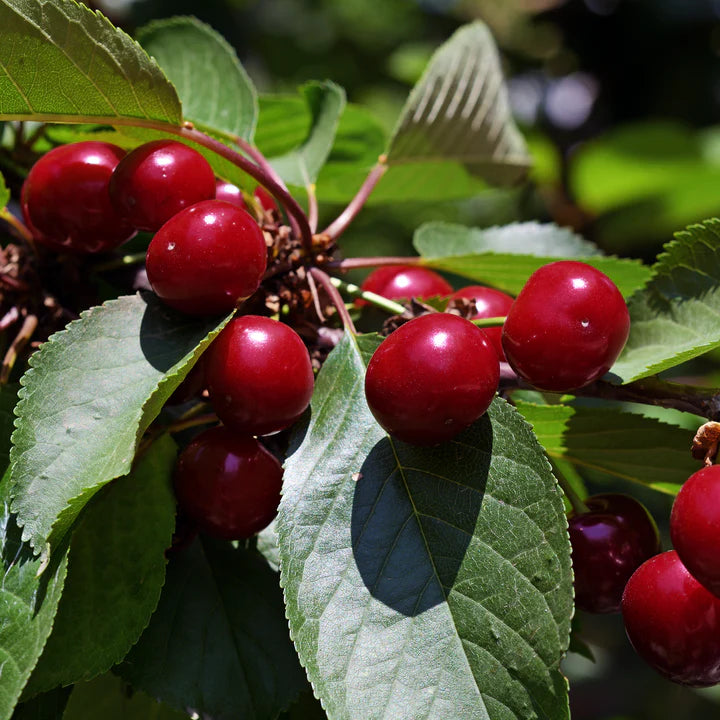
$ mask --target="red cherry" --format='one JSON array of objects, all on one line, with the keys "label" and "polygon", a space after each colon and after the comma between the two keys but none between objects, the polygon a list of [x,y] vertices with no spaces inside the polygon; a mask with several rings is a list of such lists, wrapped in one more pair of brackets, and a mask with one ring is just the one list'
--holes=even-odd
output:
[{"label": "red cherry", "polygon": [[481,416],[490,405],[499,382],[499,364],[497,355],[483,331],[459,316],[441,313],[432,313],[414,319],[397,329],[381,343],[368,364],[365,382],[365,392],[368,405],[379,424],[389,433],[402,441],[419,445],[434,445],[451,439]]},{"label": "red cherry", "polygon": [[193,205],[174,216],[155,234],[148,248],[146,262],[148,279],[157,295],[167,304],[183,312],[195,315],[209,315],[230,312],[241,299],[247,298],[257,290],[266,268],[267,250],[263,234],[256,222],[247,212],[223,201],[210,200]]},{"label": "red cherry", "polygon": [[[484,286],[475,285],[463,288],[452,295],[450,299],[459,298],[474,300],[476,313],[472,318],[476,319],[506,316],[514,301],[512,297],[500,291]],[[501,362],[506,360],[501,341],[502,327],[491,327],[483,329],[496,351]]]},{"label": "red cherry", "polygon": [[211,403],[221,421],[236,431],[256,435],[265,435],[287,428],[299,418],[308,406],[312,395],[314,379],[309,353],[297,333],[285,324],[263,316],[245,315],[231,320],[214,341],[206,353],[206,377]]},{"label": "red cherry", "polygon": [[630,496],[619,494],[602,494],[589,497],[585,502],[591,512],[579,514],[570,513],[568,517],[569,531],[572,553],[576,607],[586,611],[596,613],[619,612],[624,588],[631,575],[642,563],[660,551],[660,539],[657,527],[652,517],[643,505]]},{"label": "red cherry", "polygon": [[680,558],[689,571],[699,582],[716,595],[720,596],[720,466],[714,465],[700,470],[689,477],[682,487],[674,502],[670,520],[670,533],[673,544]]},{"label": "red cherry", "polygon": [[262,186],[257,186],[252,194],[266,213],[277,212],[278,208],[277,204],[273,196]]},{"label": "red cherry", "polygon": [[697,687],[714,685],[720,682],[720,598],[712,594],[692,577],[673,550],[653,557],[640,566],[627,583],[622,600],[622,614],[629,639],[638,654],[657,671],[674,682]]},{"label": "red cherry", "polygon": [[[453,292],[453,288],[444,278],[434,271],[418,266],[401,266],[384,266],[372,271],[361,285],[362,290],[372,292],[388,299],[407,301],[412,297],[417,298],[429,298],[437,296],[445,297]],[[357,306],[362,306],[368,304],[360,299],[356,301]]]},{"label": "red cherry", "polygon": [[265,528],[276,515],[280,497],[283,470],[277,459],[252,437],[240,435],[224,427],[215,427],[201,433],[180,454],[174,475],[175,493],[181,510],[203,533],[230,540],[248,538]]},{"label": "red cherry", "polygon": [[78,253],[93,253],[111,250],[131,238],[136,230],[118,215],[111,203],[108,188],[113,171],[126,153],[121,148],[105,142],[85,141],[54,148],[39,159],[31,169],[24,183],[21,194],[22,209],[25,221],[37,241],[56,250]]},{"label": "red cherry", "polygon": [[215,199],[231,203],[247,211],[247,206],[244,200],[243,194],[239,187],[229,182],[217,179],[216,182]]},{"label": "red cherry", "polygon": [[124,158],[117,167],[110,182],[110,196],[117,210],[137,229],[153,232],[159,230],[162,225],[180,211],[196,203],[215,198],[215,178],[212,168],[201,154],[185,144],[170,140],[156,140],[137,147]]},{"label": "red cherry", "polygon": [[531,384],[541,389],[555,391],[569,391],[586,385],[600,378],[610,369],[622,350],[629,334],[630,320],[626,304],[619,290],[605,274],[589,265],[575,261],[560,261],[545,265],[532,274],[510,309],[503,328],[502,343],[509,363],[518,374]]}]

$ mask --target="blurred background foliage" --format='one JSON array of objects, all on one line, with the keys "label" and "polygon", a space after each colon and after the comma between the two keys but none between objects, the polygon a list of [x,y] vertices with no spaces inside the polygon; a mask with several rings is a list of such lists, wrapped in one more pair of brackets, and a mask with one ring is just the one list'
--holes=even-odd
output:
[{"label": "blurred background foliage", "polygon": [[[221,0],[105,0],[92,4],[130,32],[150,20],[181,14],[195,15],[221,32],[234,47],[259,89],[267,93],[291,93],[306,80],[329,78],[345,88],[350,102],[367,107],[378,121],[377,143],[367,149],[369,168],[381,150],[411,86],[419,77],[433,50],[463,23],[480,18],[490,25],[502,52],[515,116],[527,137],[535,162],[530,184],[509,190],[487,189],[468,201],[376,203],[368,207],[342,241],[345,255],[411,254],[411,233],[422,221],[442,219],[485,227],[533,217],[570,226],[611,253],[652,261],[672,233],[695,221],[720,214],[720,90],[720,1],[712,0]],[[619,616],[593,617],[582,614],[577,619],[578,635],[593,651],[595,663],[571,652],[564,666],[570,678],[574,720],[701,720],[720,717],[720,688],[698,691],[665,683],[641,662],[628,645]],[[671,499],[640,487],[631,491],[647,503],[661,526],[666,525]],[[717,356],[682,369],[693,381],[718,382]],[[589,490],[628,490],[624,485],[584,470]],[[286,716],[295,718],[323,717],[310,699]],[[318,187],[323,219],[331,220],[342,207],[324,201]]]}]

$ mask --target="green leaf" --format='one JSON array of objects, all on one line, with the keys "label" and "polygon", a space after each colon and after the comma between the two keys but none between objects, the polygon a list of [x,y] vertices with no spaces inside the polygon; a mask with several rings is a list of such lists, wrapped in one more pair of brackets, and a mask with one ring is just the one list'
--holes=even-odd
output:
[{"label": "green leaf", "polygon": [[306,682],[289,638],[277,576],[257,554],[234,548],[227,542],[199,539],[189,547],[174,554],[168,567],[166,582],[158,608],[145,632],[119,669],[122,676],[131,683],[172,706],[218,720],[263,720],[274,717],[291,702],[305,686]]},{"label": "green leaf", "polygon": [[570,559],[563,503],[547,461],[525,421],[503,401],[496,398],[487,414],[453,441],[433,448],[418,448],[390,440],[374,420],[364,400],[363,382],[366,363],[379,342],[376,336],[344,337],[328,358],[317,379],[309,425],[296,431],[297,448],[286,463],[283,497],[277,522],[281,560],[281,575],[291,632],[301,659],[330,718],[386,717],[395,719],[500,718],[568,718],[567,685],[557,666],[568,645],[572,602]]},{"label": "green leaf", "polygon": [[188,714],[177,711],[156,701],[144,693],[133,690],[121,679],[111,674],[105,674],[87,683],[75,685],[62,720],[187,720]]},{"label": "green leaf", "polygon": [[519,223],[485,229],[471,228],[459,225],[433,222],[421,226],[415,233],[414,246],[423,258],[423,265],[454,273],[472,280],[483,282],[513,294],[521,290],[530,274],[545,264],[564,258],[576,259],[600,269],[610,277],[626,297],[647,282],[651,275],[651,270],[638,261],[602,256],[596,246],[569,230],[555,225],[532,222]]},{"label": "green leaf", "polygon": [[273,520],[266,528],[257,535],[257,549],[265,558],[269,565],[273,570],[278,571],[280,562],[277,533],[276,524],[276,520]]},{"label": "green leaf", "polygon": [[692,458],[689,449],[693,436],[685,429],[637,414],[599,407],[572,407],[564,405],[540,405],[518,402],[516,407],[532,426],[539,441],[551,459],[566,460],[581,468],[589,468],[619,478],[642,484],[659,491],[675,495],[687,477],[698,469],[698,462]]},{"label": "green leaf", "polygon": [[175,500],[170,481],[176,456],[176,445],[168,436],[162,436],[139,461],[130,475],[116,480],[98,493],[82,514],[71,539],[67,580],[51,636],[28,685],[28,690],[33,693],[91,678],[106,671],[125,656],[147,625],[157,605],[165,576],[165,549],[170,546],[175,523]]},{"label": "green leaf", "polygon": [[492,183],[505,184],[516,182],[525,176],[530,164],[530,158],[524,141],[512,118],[496,45],[486,25],[478,21],[460,29],[436,51],[422,77],[409,96],[391,140],[387,155],[389,164],[453,160]]},{"label": "green leaf", "polygon": [[0,174],[0,210],[4,209],[7,205],[10,199],[10,192],[1,173]]},{"label": "green leaf", "polygon": [[79,116],[110,124],[133,122],[155,126],[166,124],[179,125],[182,121],[181,104],[174,89],[155,62],[127,35],[115,27],[103,16],[71,0],[0,0],[0,24],[4,39],[0,46],[0,118],[39,120],[54,122],[72,121]]},{"label": "green leaf", "polygon": [[631,320],[630,336],[623,352],[611,371],[625,383],[655,374],[698,356],[720,344],[720,219],[711,219],[676,234],[676,239],[666,245],[654,268],[654,277],[647,287],[633,296],[628,303]]},{"label": "green leaf", "polygon": [[321,83],[315,82],[304,85],[301,90],[310,109],[312,119],[308,135],[300,146],[282,157],[271,158],[271,164],[275,170],[288,184],[305,187],[315,182],[321,169],[325,162],[331,149],[340,118],[345,106],[345,93],[343,89],[330,81]]},{"label": "green leaf", "polygon": [[168,309],[152,294],[122,297],[86,312],[41,347],[30,359],[30,368],[23,377],[12,451],[13,510],[24,528],[23,535],[39,551],[46,542],[56,545],[93,495],[106,483],[129,472],[140,437],[225,321],[191,318]]},{"label": "green leaf", "polygon": [[72,687],[66,688],[58,688],[52,691],[39,695],[17,705],[13,714],[11,720],[61,720],[71,692]]},{"label": "green leaf", "polygon": [[176,17],[170,19],[154,21],[137,31],[136,37],[149,55],[153,56],[175,87],[182,103],[184,117],[207,131],[232,135],[252,140],[258,113],[257,95],[251,80],[240,63],[234,49],[212,28],[193,17]]}]

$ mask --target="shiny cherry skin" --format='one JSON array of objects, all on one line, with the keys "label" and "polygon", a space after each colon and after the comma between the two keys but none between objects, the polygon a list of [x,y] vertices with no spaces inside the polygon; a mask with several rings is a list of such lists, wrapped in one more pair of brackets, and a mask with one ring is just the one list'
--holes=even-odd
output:
[{"label": "shiny cherry skin", "polygon": [[704,586],[716,595],[720,596],[720,466],[714,465],[702,469],[690,476],[683,485],[673,504],[670,520],[670,532],[673,545],[683,563],[691,574]]},{"label": "shiny cherry skin", "polygon": [[475,421],[486,411],[494,397],[499,381],[499,362],[496,352],[484,332],[470,322],[458,316],[442,313],[431,313],[414,319],[398,328],[381,343],[368,364],[365,380],[365,393],[369,408],[380,425],[395,438],[415,445],[434,445],[451,439]]},{"label": "shiny cherry skin", "polygon": [[21,196],[21,205],[25,221],[37,241],[55,250],[79,254],[103,252],[113,249],[131,238],[136,230],[116,212],[110,200],[109,183],[114,170],[126,153],[121,148],[105,142],[85,141],[62,146],[52,149],[39,159],[31,169],[23,185]]},{"label": "shiny cherry skin", "polygon": [[[473,300],[475,304],[475,314],[472,319],[477,319],[506,316],[514,301],[512,297],[498,290],[484,286],[475,285],[463,288],[452,295],[450,299],[461,298]],[[483,329],[498,354],[500,361],[506,361],[501,339],[502,333],[502,327],[489,327]]]},{"label": "shiny cherry skin", "polygon": [[257,291],[266,268],[267,250],[263,234],[253,217],[245,211],[227,202],[216,200],[209,200],[194,205],[173,216],[153,237],[147,250],[146,265],[148,279],[156,294],[169,306],[191,315],[210,315],[230,312],[241,301]]},{"label": "shiny cherry skin", "polygon": [[283,471],[279,461],[253,437],[239,434],[222,426],[203,431],[180,454],[174,473],[174,488],[180,510],[200,531],[213,536],[229,540],[249,538],[267,526],[276,515],[280,497]]},{"label": "shiny cherry skin", "polygon": [[287,428],[301,416],[310,402],[314,384],[314,376],[308,350],[296,332],[283,323],[263,316],[247,315],[232,319],[214,341],[206,353],[205,375],[212,406],[223,423],[235,431],[255,435],[265,435]]},{"label": "shiny cherry skin", "polygon": [[266,214],[274,211],[277,212],[278,208],[277,204],[273,196],[262,186],[257,186],[252,194]]},{"label": "shiny cherry skin", "polygon": [[503,327],[502,342],[508,362],[518,375],[539,389],[563,392],[582,387],[602,377],[611,367],[624,347],[630,328],[629,314],[623,297],[612,281],[602,272],[584,263],[573,261],[560,261],[545,265],[532,274],[511,307]]},{"label": "shiny cherry skin", "polygon": [[631,575],[645,561],[660,551],[660,539],[657,527],[652,517],[644,506],[631,496],[610,493],[591,496],[585,502],[590,512],[577,514],[573,512],[568,515],[569,535],[571,540],[576,607],[594,613],[606,613],[619,612],[624,588]]},{"label": "shiny cherry skin", "polygon": [[247,211],[247,207],[241,189],[232,183],[218,179],[216,182],[215,199],[225,201],[237,206]]},{"label": "shiny cherry skin", "polygon": [[196,203],[215,198],[215,178],[212,168],[202,155],[187,145],[171,140],[156,140],[137,147],[126,156],[116,168],[110,183],[110,196],[117,211],[139,230],[155,232],[166,222],[180,211]]},{"label": "shiny cherry skin", "polygon": [[676,683],[697,687],[710,686],[720,682],[720,599],[697,582],[684,566],[675,551],[669,551],[653,557],[640,566],[627,583],[622,600],[622,613],[628,638],[639,655],[658,672]]},{"label": "shiny cherry skin", "polygon": [[[362,290],[371,292],[391,300],[408,301],[411,297],[418,298],[444,297],[453,293],[453,288],[444,278],[434,271],[418,266],[400,266],[383,266],[372,271],[360,286]],[[359,300],[355,303],[359,306],[367,305],[365,301]]]}]

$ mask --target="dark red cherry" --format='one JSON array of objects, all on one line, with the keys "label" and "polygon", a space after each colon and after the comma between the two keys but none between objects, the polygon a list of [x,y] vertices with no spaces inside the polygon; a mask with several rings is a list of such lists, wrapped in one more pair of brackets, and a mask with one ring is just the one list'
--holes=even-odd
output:
[{"label": "dark red cherry", "polygon": [[[453,288],[444,278],[434,271],[418,266],[409,265],[405,266],[384,266],[376,269],[370,273],[361,285],[362,290],[372,292],[388,299],[406,301],[412,298],[429,298],[439,296],[444,297],[453,293]],[[358,300],[356,304],[360,306],[366,305],[366,301]]]},{"label": "dark red cherry", "polygon": [[278,206],[273,196],[262,186],[257,186],[252,194],[265,212],[269,213],[274,211],[278,211]]},{"label": "dark red cherry", "polygon": [[[450,299],[461,298],[473,300],[475,304],[475,314],[473,319],[500,317],[506,316],[514,301],[512,297],[498,290],[484,286],[475,285],[463,288],[452,295]],[[501,341],[502,327],[482,328],[493,345],[501,362],[506,360]]]},{"label": "dark red cherry", "polygon": [[247,211],[247,206],[244,200],[243,194],[239,187],[229,182],[217,179],[216,184],[215,199],[231,203]]},{"label": "dark red cherry", "polygon": [[39,159],[31,169],[24,183],[21,194],[21,204],[25,221],[37,241],[56,250],[77,253],[93,253],[111,250],[131,238],[136,230],[116,212],[111,202],[108,187],[114,170],[125,154],[121,148],[105,142],[85,141],[54,148]]},{"label": "dark red cherry", "polygon": [[702,469],[690,476],[683,485],[674,502],[670,519],[670,531],[672,542],[680,558],[689,571],[699,582],[716,595],[720,596],[720,466],[714,465]]},{"label": "dark red cherry", "polygon": [[248,538],[265,528],[276,515],[280,497],[283,470],[278,460],[254,438],[240,434],[225,427],[216,427],[199,434],[180,454],[174,475],[174,487],[180,509],[203,533],[230,540]]},{"label": "dark red cherry", "polygon": [[212,168],[202,155],[187,145],[171,140],[156,140],[137,147],[122,160],[116,169],[110,183],[110,195],[117,211],[137,229],[154,232],[177,213],[193,204],[215,198],[215,178]]},{"label": "dark red cherry", "polygon": [[499,380],[499,363],[497,355],[485,333],[470,322],[458,316],[442,313],[432,313],[414,319],[403,325],[386,338],[375,352],[368,365],[365,381],[365,392],[368,405],[379,424],[389,433],[400,440],[417,445],[434,445],[451,439],[477,419],[487,410],[495,394]]},{"label": "dark red cherry", "polygon": [[287,428],[299,418],[308,406],[312,395],[314,379],[310,357],[305,345],[295,331],[281,322],[262,316],[247,315],[235,318],[223,329],[205,354],[206,360],[205,371],[211,403],[223,423],[235,431],[255,435],[265,435]]},{"label": "dark red cherry", "polygon": [[657,527],[652,517],[643,505],[630,496],[619,494],[600,494],[588,498],[585,502],[591,512],[578,514],[571,512],[568,517],[569,530],[572,552],[576,606],[585,611],[596,613],[619,612],[624,587],[633,572],[645,561],[660,551],[660,539]]},{"label": "dark red cherry", "polygon": [[586,385],[600,378],[610,369],[622,350],[629,334],[630,322],[627,306],[619,290],[605,274],[589,265],[575,261],[559,261],[544,266],[533,273],[511,307],[503,328],[502,343],[509,365],[526,381],[542,390],[569,391]]},{"label": "dark red cherry", "polygon": [[194,205],[173,216],[154,236],[148,248],[146,262],[148,279],[157,295],[167,304],[181,311],[195,315],[209,315],[230,312],[241,299],[247,298],[257,290],[266,268],[267,250],[263,234],[254,218],[247,212],[225,201],[209,200]]},{"label": "dark red cherry", "polygon": [[720,599],[695,580],[682,563],[674,550],[653,557],[640,566],[627,583],[622,600],[622,612],[627,634],[637,653],[658,672],[676,683],[698,687],[714,685],[720,682]]}]

